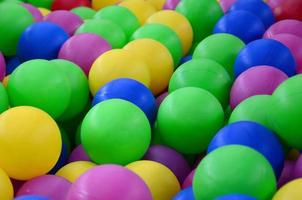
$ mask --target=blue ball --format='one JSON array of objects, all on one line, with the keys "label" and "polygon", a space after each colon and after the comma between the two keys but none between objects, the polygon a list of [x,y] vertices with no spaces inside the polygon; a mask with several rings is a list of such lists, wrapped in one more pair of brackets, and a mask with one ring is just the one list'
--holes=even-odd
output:
[{"label": "blue ball", "polygon": [[263,155],[269,161],[273,168],[277,177],[280,175],[284,165],[285,155],[282,145],[279,141],[277,137],[266,127],[255,122],[245,121],[240,121],[228,125],[221,129],[214,137],[210,143],[208,147],[208,153],[209,153],[218,148],[222,147],[226,145],[231,145],[235,144],[239,145],[243,145],[254,149]]},{"label": "blue ball", "polygon": [[18,57],[16,56],[15,56],[8,58],[6,61],[6,75],[8,75],[12,73],[21,63],[22,65],[22,63]]},{"label": "blue ball", "polygon": [[188,56],[183,57],[180,62],[180,65],[185,63],[191,60],[192,60],[192,55],[188,55]]},{"label": "blue ball", "polygon": [[216,198],[215,200],[257,200],[256,198],[245,195],[239,194],[228,194],[230,195],[226,195],[221,197]]},{"label": "blue ball", "polygon": [[265,27],[263,23],[260,18],[253,14],[247,11],[235,11],[228,13],[221,18],[217,23],[214,28],[214,33],[226,33],[231,34],[236,36],[246,43],[248,43],[254,40],[259,39],[261,38],[265,31]]},{"label": "blue ball", "polygon": [[173,199],[174,200],[195,200],[192,187],[188,187],[190,188],[187,188],[179,192]]},{"label": "blue ball", "polygon": [[273,24],[275,22],[275,18],[273,13],[270,7],[262,0],[237,0],[232,6],[230,9],[231,12],[234,11],[242,10],[247,11],[252,13],[261,19],[265,27],[267,28]]},{"label": "blue ball", "polygon": [[289,76],[292,76],[296,74],[296,63],[294,58],[290,50],[286,46],[279,42],[275,40],[269,39],[260,39],[250,43],[243,48],[238,55],[235,62],[234,67],[234,74],[236,78],[243,72],[252,67],[262,65],[268,65],[277,68],[285,73]]},{"label": "blue ball", "polygon": [[49,198],[41,196],[31,195],[24,195],[26,196],[21,196],[14,199],[16,200],[51,200]]},{"label": "blue ball", "polygon": [[54,174],[66,164],[69,154],[68,156],[68,150],[66,144],[65,145],[63,141],[62,143],[62,147],[61,151],[60,156],[56,164],[51,170],[49,173],[50,174]]},{"label": "blue ball", "polygon": [[103,101],[110,99],[122,99],[131,102],[137,106],[145,113],[151,124],[153,124],[155,120],[157,112],[156,101],[151,91],[145,86],[141,83],[135,80],[127,78],[120,78],[109,82],[99,89],[94,98],[92,102],[93,106]]},{"label": "blue ball", "polygon": [[20,59],[24,61],[35,59],[44,59],[49,60],[56,59],[58,55],[59,51],[61,47],[68,38],[68,35],[62,28],[55,24],[47,22],[38,22],[40,23],[35,23],[28,27],[22,34],[19,40],[17,48],[17,54]]}]

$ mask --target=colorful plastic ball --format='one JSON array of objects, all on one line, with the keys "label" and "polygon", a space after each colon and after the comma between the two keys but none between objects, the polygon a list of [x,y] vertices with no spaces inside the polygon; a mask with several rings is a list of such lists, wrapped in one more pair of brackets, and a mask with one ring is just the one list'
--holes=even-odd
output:
[{"label": "colorful plastic ball", "polygon": [[206,59],[194,59],[180,66],[173,74],[170,80],[169,87],[169,91],[170,93],[180,88],[189,87],[197,87],[206,90],[216,97],[224,108],[228,105],[229,97],[229,93],[231,86],[232,82],[230,77],[225,69],[221,65],[216,62],[212,60]]},{"label": "colorful plastic ball", "polygon": [[130,78],[138,81],[142,83],[149,88],[150,82],[150,75],[148,67],[143,59],[138,57],[133,53],[129,51],[122,49],[111,50],[106,52],[96,59],[91,68],[89,74],[89,83],[91,94],[95,95],[98,90],[107,83],[115,79],[120,78]]},{"label": "colorful plastic ball", "polygon": [[7,172],[3,171],[0,167],[0,189],[1,193],[0,194],[0,198],[3,200],[11,200],[13,198],[14,194],[13,186],[10,179],[6,173]]},{"label": "colorful plastic ball", "polygon": [[[152,196],[147,186],[141,178],[131,171],[121,166],[115,165],[102,165],[100,166],[94,167],[89,170],[80,177],[71,187],[68,193],[66,200],[75,200],[90,199],[107,200],[111,199],[126,200],[152,200]],[[132,191],[135,187],[135,192]]]},{"label": "colorful plastic ball", "polygon": [[[25,8],[23,6],[16,3],[12,3],[2,2],[0,5],[0,13],[6,13],[1,15],[0,20],[0,27],[1,25],[0,34],[0,51],[6,56],[12,56],[16,54],[16,49],[18,41],[22,33],[28,26],[34,22],[34,19],[30,12]],[[17,23],[13,23],[17,21],[19,22]]]},{"label": "colorful plastic ball", "polygon": [[14,57],[9,57],[6,61],[6,75],[8,75],[12,73],[20,64],[21,66],[21,62],[20,59],[16,56],[12,56]]},{"label": "colorful plastic ball", "polygon": [[62,143],[61,140],[60,131],[56,123],[48,114],[37,108],[26,106],[22,106],[9,109],[0,115],[0,136],[1,140],[0,151],[1,158],[0,167],[5,170],[10,177],[19,180],[27,180],[36,176],[42,175],[48,172],[56,163],[60,155]]},{"label": "colorful plastic ball", "polygon": [[[91,33],[83,33],[81,34],[75,35],[67,40],[63,45],[60,50],[59,53],[58,58],[67,60],[71,61],[80,66],[85,73],[87,76],[94,61],[101,55],[105,52],[110,50],[111,48],[110,44],[105,40],[98,35]],[[86,50],[89,49],[89,51]]]},{"label": "colorful plastic ball", "polygon": [[38,8],[41,13],[42,13],[43,17],[46,17],[49,13],[50,15],[51,11],[45,8]]},{"label": "colorful plastic ball", "polygon": [[173,73],[174,68],[173,63],[173,59],[168,49],[158,41],[151,39],[137,39],[127,44],[127,45],[123,48],[135,54],[144,60],[148,67],[150,74],[151,81],[150,86],[151,91],[156,95],[160,93],[166,89],[168,85],[170,79]]},{"label": "colorful plastic ball", "polygon": [[175,10],[177,6],[180,2],[180,0],[166,0],[164,6],[163,4],[163,9],[166,10]]},{"label": "colorful plastic ball", "polygon": [[42,176],[39,176],[32,179],[23,184],[21,188],[19,189],[17,195],[15,196],[30,195],[39,195],[44,196],[53,200],[58,200],[65,199],[67,193],[71,185],[71,183],[64,178],[58,176],[52,175],[46,175]]},{"label": "colorful plastic ball", "polygon": [[48,198],[43,196],[31,195],[23,195],[19,197],[17,197],[13,200],[51,200]]},{"label": "colorful plastic ball", "polygon": [[39,108],[45,111],[50,114],[53,118],[57,119],[65,112],[68,107],[71,100],[71,86],[69,81],[66,76],[56,65],[56,64],[49,61],[43,60],[33,60],[24,63],[17,68],[10,76],[9,83],[7,89],[10,100],[11,106],[30,105]]},{"label": "colorful plastic ball", "polygon": [[173,199],[174,200],[195,200],[192,187],[188,187],[190,188],[187,188],[179,192]]},{"label": "colorful plastic ball", "polygon": [[188,55],[188,56],[183,57],[180,62],[180,64],[183,64],[191,60],[192,60],[192,55]]},{"label": "colorful plastic ball", "polygon": [[52,4],[54,0],[42,0],[44,1],[38,0],[27,0],[28,3],[31,4],[36,7],[39,7],[43,8],[50,9]]},{"label": "colorful plastic ball", "polygon": [[143,161],[138,161],[131,163],[128,165],[126,167],[138,175],[147,185],[152,194],[153,200],[171,200],[180,190],[180,186],[178,181],[175,175],[165,166],[157,162],[152,161],[148,161],[142,160]]},{"label": "colorful plastic ball", "polygon": [[217,22],[223,15],[223,13],[220,7],[218,2],[214,0],[207,1],[185,0],[181,0],[177,6],[176,11],[180,13],[186,17],[190,22],[192,26],[194,34],[194,42],[198,42],[205,38],[206,37],[211,34],[214,27]]},{"label": "colorful plastic ball", "polygon": [[78,145],[71,153],[69,159],[68,158],[68,163],[79,161],[91,161],[89,157],[85,151],[82,145]]},{"label": "colorful plastic ball", "polygon": [[256,198],[249,196],[241,194],[228,194],[230,195],[225,195],[217,198],[214,200],[256,200]]},{"label": "colorful plastic ball", "polygon": [[47,173],[50,174],[55,174],[59,169],[65,165],[68,158],[68,154],[69,154],[67,147],[67,146],[64,140],[62,138],[62,145],[61,152],[59,158],[56,163],[54,167]]},{"label": "colorful plastic ball", "polygon": [[113,22],[108,20],[102,19],[91,19],[93,20],[88,20],[86,21],[77,29],[76,34],[87,33],[93,33],[98,35],[109,42],[113,49],[114,48],[121,48],[125,45],[127,41],[126,36],[123,30],[120,26]]},{"label": "colorful plastic ball", "polygon": [[[196,199],[197,200],[211,200],[223,195],[233,193],[239,193],[249,195],[261,200],[271,199],[276,189],[276,179],[272,168],[267,160],[259,153],[251,148],[239,145],[229,145],[218,149],[207,155],[201,162],[196,170],[193,182],[193,189]],[[244,155],[244,162],[242,161],[243,157]]]},{"label": "colorful plastic ball", "polygon": [[1,82],[0,84],[0,113],[4,112],[5,111],[9,108],[9,100],[6,89],[5,88],[3,84]]},{"label": "colorful plastic ball", "polygon": [[275,15],[278,20],[287,19],[293,19],[302,20],[302,16],[300,8],[302,7],[302,1],[298,0],[268,0],[267,2],[271,7],[274,12]]},{"label": "colorful plastic ball", "polygon": [[279,21],[274,24],[270,27],[268,28],[263,37],[266,38],[270,38],[277,34],[286,33],[295,35],[299,37],[302,37],[302,22],[298,20],[291,19],[287,19],[285,20]]},{"label": "colorful plastic ball", "polygon": [[177,66],[181,58],[182,54],[182,50],[181,41],[177,35],[172,29],[167,26],[160,24],[147,24],[136,30],[132,36],[131,40],[141,39],[146,38],[153,39],[159,42],[165,46],[169,51],[171,54],[173,58],[175,68]]},{"label": "colorful plastic ball", "polygon": [[288,77],[285,73],[274,67],[268,66],[257,66],[250,68],[239,75],[233,84],[230,95],[230,105],[232,109],[233,109],[244,100],[252,96],[257,95],[271,95],[280,84],[288,78]]},{"label": "colorful plastic ball", "polygon": [[200,153],[207,148],[207,146],[214,135],[221,127],[223,125],[224,117],[224,113],[222,107],[217,99],[210,93],[203,89],[192,87],[186,87],[177,90],[169,94],[162,103],[159,109],[157,120],[160,134],[166,144],[171,147],[182,153]]},{"label": "colorful plastic ball", "polygon": [[273,200],[300,200],[302,195],[302,189],[301,191],[302,185],[302,179],[297,179],[290,182],[285,185],[280,189],[277,192],[272,199]]},{"label": "colorful plastic ball", "polygon": [[140,27],[140,23],[137,18],[130,10],[125,7],[116,5],[112,5],[114,6],[109,6],[104,8],[100,10],[94,15],[94,19],[103,19],[111,21],[115,23],[121,27],[126,35],[127,39],[129,39],[134,32],[134,31]]},{"label": "colorful plastic ball", "polygon": [[96,11],[88,7],[82,6],[74,8],[71,10],[69,10],[73,13],[77,15],[83,20],[85,20],[92,19],[96,13]]},{"label": "colorful plastic ball", "polygon": [[2,81],[6,74],[6,64],[5,59],[2,53],[1,52],[0,50],[0,81]]},{"label": "colorful plastic ball", "polygon": [[295,60],[292,54],[288,48],[284,45],[276,40],[268,39],[260,39],[249,43],[246,47],[242,49],[237,58],[234,65],[234,73],[236,78],[243,72],[252,67],[262,65],[267,65],[278,68],[289,76],[292,76],[296,74],[296,65]]},{"label": "colorful plastic ball", "polygon": [[226,13],[227,13],[231,7],[236,1],[237,0],[218,0],[219,3],[225,14]]},{"label": "colorful plastic ball", "polygon": [[248,43],[254,40],[259,39],[261,38],[265,31],[265,27],[263,23],[260,18],[253,14],[247,11],[239,10],[228,13],[217,22],[213,31],[215,33],[226,33],[231,34],[236,36],[246,43]]},{"label": "colorful plastic ball", "polygon": [[132,103],[141,109],[145,114],[151,123],[152,125],[155,120],[157,111],[155,99],[151,91],[145,86],[141,83],[133,79],[125,78],[120,78],[109,82],[99,89],[94,97],[93,102],[93,106],[101,102],[105,101],[109,99],[122,99],[128,101]]},{"label": "colorful plastic ball", "polygon": [[121,0],[101,0],[103,1],[95,0],[90,1],[92,2],[92,8],[97,11],[102,9],[108,6],[115,5],[121,2]]},{"label": "colorful plastic ball", "polygon": [[286,159],[281,175],[278,180],[278,185],[277,183],[278,188],[280,188],[284,185],[294,179],[293,175],[295,167],[295,161],[287,160]]},{"label": "colorful plastic ball", "polygon": [[10,75],[7,75],[7,77],[6,75],[2,81],[4,87],[7,88],[8,83]]},{"label": "colorful plastic ball", "polygon": [[[32,25],[27,28],[22,34],[18,43],[17,54],[20,59],[24,61],[35,59],[45,59],[49,60],[57,58],[59,51],[61,47],[68,38],[68,35],[62,28],[55,24],[48,22],[40,22]],[[47,40],[47,44],[45,43]]]},{"label": "colorful plastic ball", "polygon": [[91,4],[89,0],[53,0],[52,6],[52,10],[70,10],[77,7],[82,6],[90,7]]},{"label": "colorful plastic ball", "polygon": [[157,109],[158,108],[159,108],[164,99],[167,97],[169,93],[167,92],[165,92],[163,93],[156,98]]},{"label": "colorful plastic ball", "polygon": [[111,99],[98,104],[92,108],[84,118],[81,128],[81,139],[84,149],[92,160],[98,164],[110,163],[125,164],[138,160],[143,157],[149,146],[151,139],[151,129],[147,118],[143,112],[135,105],[127,101],[119,99]]},{"label": "colorful plastic ball", "polygon": [[35,22],[39,22],[43,20],[43,16],[39,9],[36,7],[30,4],[24,3],[22,4],[20,4],[24,7],[31,13],[35,21]]},{"label": "colorful plastic ball", "polygon": [[272,25],[275,21],[275,18],[273,13],[271,9],[266,3],[261,0],[237,0],[232,6],[229,11],[232,12],[241,10],[250,12],[260,18],[266,28],[267,28]]},{"label": "colorful plastic ball", "polygon": [[190,172],[190,173],[183,182],[182,185],[182,189],[184,189],[192,186],[193,179],[195,174],[195,169]]}]

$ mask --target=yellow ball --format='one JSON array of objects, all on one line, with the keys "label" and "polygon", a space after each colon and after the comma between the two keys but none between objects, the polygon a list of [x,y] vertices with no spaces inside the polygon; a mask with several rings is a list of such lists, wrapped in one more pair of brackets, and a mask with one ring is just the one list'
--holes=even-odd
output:
[{"label": "yellow ball", "polygon": [[144,1],[140,0],[124,0],[126,1],[122,1],[119,5],[127,8],[137,17],[141,25],[143,25],[147,19],[147,18],[153,14],[157,11],[155,7],[149,2]]},{"label": "yellow ball", "polygon": [[107,6],[114,5],[122,1],[123,0],[92,0],[92,8],[95,10],[99,10]]},{"label": "yellow ball", "polygon": [[145,0],[146,2],[150,2],[157,10],[162,10],[166,0]]},{"label": "yellow ball", "polygon": [[51,13],[51,11],[45,8],[38,8],[41,13],[44,17]]},{"label": "yellow ball", "polygon": [[179,13],[175,11],[169,10],[164,10],[156,13],[151,16],[147,19],[146,23],[153,23],[162,24],[167,26],[173,30],[175,31],[182,43],[183,55],[186,55],[189,51],[192,45],[193,35],[193,30],[191,25],[189,21],[184,16]]},{"label": "yellow ball", "polygon": [[12,200],[14,195],[13,187],[10,179],[6,173],[0,168],[0,199],[3,200]]},{"label": "yellow ball", "polygon": [[73,183],[74,182],[84,173],[93,167],[97,165],[93,163],[86,161],[75,161],[77,162],[72,162],[62,167],[56,174],[58,176],[60,176],[68,180]]},{"label": "yellow ball", "polygon": [[130,164],[126,166],[126,167],[135,173],[142,178],[147,185],[151,192],[153,197],[153,200],[171,200],[180,190],[180,185],[176,177],[172,172],[172,171],[165,166],[159,163],[152,161],[147,161],[141,160],[143,161],[137,161]]},{"label": "yellow ball", "polygon": [[5,76],[3,80],[2,81],[2,82],[5,88],[6,87],[7,87],[10,75],[6,75],[8,76]]},{"label": "yellow ball", "polygon": [[149,87],[150,83],[150,76],[148,68],[145,62],[140,58],[130,51],[123,49],[115,49],[106,52],[96,59],[91,68],[89,74],[89,84],[91,92],[94,96],[98,89],[110,81],[119,78],[131,78],[140,82]]},{"label": "yellow ball", "polygon": [[143,58],[149,69],[151,79],[150,88],[155,95],[159,94],[167,88],[170,79],[173,73],[174,68],[173,63],[173,59],[169,51],[165,46],[158,42],[152,39],[140,39],[130,42],[123,48],[134,53],[139,57]]},{"label": "yellow ball", "polygon": [[58,160],[61,150],[62,142],[59,128],[54,120],[45,112],[37,108],[26,106],[21,106],[19,107],[11,108],[0,115],[0,168],[6,171],[10,177],[19,180],[27,180],[37,176],[44,175],[52,169]]},{"label": "yellow ball", "polygon": [[273,200],[301,200],[302,198],[302,178],[301,178],[290,182],[285,185],[280,189],[277,192],[273,198]]}]

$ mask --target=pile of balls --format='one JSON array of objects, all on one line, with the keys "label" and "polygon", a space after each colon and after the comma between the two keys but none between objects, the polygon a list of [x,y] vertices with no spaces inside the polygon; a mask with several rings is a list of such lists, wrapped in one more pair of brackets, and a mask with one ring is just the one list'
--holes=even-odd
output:
[{"label": "pile of balls", "polygon": [[0,200],[239,200],[302,200],[302,195],[302,115],[302,69],[302,0],[88,0],[0,0]]}]

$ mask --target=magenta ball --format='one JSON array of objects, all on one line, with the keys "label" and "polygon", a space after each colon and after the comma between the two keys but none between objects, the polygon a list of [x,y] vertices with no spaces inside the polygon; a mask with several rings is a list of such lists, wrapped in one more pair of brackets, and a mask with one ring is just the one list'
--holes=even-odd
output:
[{"label": "magenta ball", "polygon": [[176,6],[179,4],[180,0],[166,0],[166,1],[163,7],[164,10],[175,10]]},{"label": "magenta ball", "polygon": [[83,20],[77,15],[69,11],[61,10],[56,11],[52,12],[45,17],[44,20],[45,21],[51,22],[58,25],[62,28],[63,28],[65,32],[66,32],[71,36],[73,35],[76,30],[83,22]]},{"label": "magenta ball", "polygon": [[194,170],[190,172],[190,173],[183,182],[182,185],[182,189],[184,189],[192,186],[192,184],[195,172],[195,168]]},{"label": "magenta ball", "polygon": [[5,76],[6,70],[6,66],[4,57],[2,53],[1,52],[0,50],[0,81],[2,81]]},{"label": "magenta ball", "polygon": [[295,161],[287,161],[289,160],[285,161],[284,167],[278,181],[278,188],[280,188],[284,185],[292,180],[293,180],[293,172],[295,165]]},{"label": "magenta ball", "polygon": [[220,0],[219,2],[221,7],[225,14],[227,12],[236,1],[237,0]]},{"label": "magenta ball", "polygon": [[300,155],[300,156],[296,162],[294,168],[293,173],[292,175],[294,179],[298,178],[302,178],[302,155]]},{"label": "magenta ball", "polygon": [[39,195],[47,197],[51,199],[52,200],[60,200],[65,199],[66,195],[70,188],[71,184],[69,181],[64,178],[58,176],[52,175],[43,175],[45,176],[40,176],[32,179],[23,184],[21,188],[19,190],[17,194],[17,196],[28,195]]},{"label": "magenta ball", "polygon": [[100,55],[107,51],[111,49],[111,48],[110,44],[99,36],[95,34],[89,33],[83,33],[81,34],[75,35],[67,40],[63,45],[60,50],[59,53],[58,58],[68,60],[80,66],[84,72],[88,75],[88,74],[93,63]]},{"label": "magenta ball", "polygon": [[302,37],[302,22],[298,20],[291,19],[287,19],[287,20],[278,21],[270,27],[268,29],[265,33],[263,37],[266,38],[272,38],[272,36],[277,34],[286,33],[295,35],[299,37]]},{"label": "magenta ball", "polygon": [[248,98],[252,96],[259,95],[271,95],[278,86],[289,77],[286,74],[280,70],[274,67],[268,66],[257,66],[249,69],[242,73],[235,81],[231,89],[230,96],[230,105],[233,110],[239,103]]},{"label": "magenta ball", "polygon": [[141,178],[133,172],[128,169],[121,166],[115,165],[100,165],[102,166],[97,166],[90,169],[74,182],[69,191],[66,200],[82,200],[86,199],[93,200],[111,200],[115,199],[122,200],[152,200],[152,196],[147,186]]},{"label": "magenta ball", "polygon": [[168,92],[166,92],[162,94],[156,98],[156,103],[158,109],[160,105],[164,99],[168,96]]},{"label": "magenta ball", "polygon": [[39,22],[43,21],[43,16],[39,9],[35,7],[30,4],[24,3],[20,4],[27,9],[32,15],[35,21],[35,22]]},{"label": "magenta ball", "polygon": [[78,145],[72,152],[70,155],[69,160],[68,158],[68,163],[78,161],[91,161],[91,160],[85,151],[82,145]]}]

